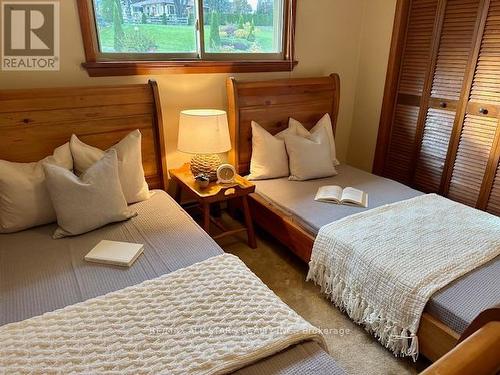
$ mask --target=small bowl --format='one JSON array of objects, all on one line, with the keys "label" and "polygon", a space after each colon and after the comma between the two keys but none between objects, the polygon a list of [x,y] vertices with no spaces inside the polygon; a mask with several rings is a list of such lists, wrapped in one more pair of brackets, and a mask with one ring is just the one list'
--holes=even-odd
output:
[{"label": "small bowl", "polygon": [[204,174],[200,174],[196,176],[195,175],[195,180],[199,187],[203,189],[207,187],[209,187],[208,186],[210,182],[209,176],[208,176]]},{"label": "small bowl", "polygon": [[198,180],[196,181],[199,187],[203,189],[207,188],[209,184],[209,181],[207,180]]}]

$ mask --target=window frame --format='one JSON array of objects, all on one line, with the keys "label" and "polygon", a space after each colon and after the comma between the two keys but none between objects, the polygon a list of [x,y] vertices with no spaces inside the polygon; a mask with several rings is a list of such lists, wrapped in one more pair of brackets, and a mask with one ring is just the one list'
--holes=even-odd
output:
[{"label": "window frame", "polygon": [[[91,77],[106,76],[140,75],[170,73],[219,73],[288,71],[292,71],[298,62],[294,58],[294,51],[296,11],[296,0],[283,0],[283,23],[282,52],[278,53],[215,53],[205,52],[203,43],[197,47],[197,51],[193,53],[175,53],[147,54],[103,53],[99,51],[98,35],[93,6],[93,0],[77,0],[78,10],[86,60],[82,65]],[[199,24],[203,23],[203,6],[202,1],[195,1]],[[195,26],[197,37],[197,44],[204,39],[204,28]]]}]

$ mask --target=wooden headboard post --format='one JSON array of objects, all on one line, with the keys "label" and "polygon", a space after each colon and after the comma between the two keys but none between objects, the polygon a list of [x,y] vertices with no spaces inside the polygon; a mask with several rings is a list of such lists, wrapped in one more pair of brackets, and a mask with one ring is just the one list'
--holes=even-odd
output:
[{"label": "wooden headboard post", "polygon": [[157,82],[154,80],[149,80],[148,82],[152,89],[154,102],[154,115],[155,127],[154,125],[155,134],[154,141],[155,139],[155,144],[157,160],[157,164],[161,167],[159,170],[161,174],[160,176],[163,186],[163,190],[167,191],[169,182],[168,177],[168,168],[166,154],[166,142],[164,128],[163,126],[164,122],[162,113],[162,109],[159,90]]},{"label": "wooden headboard post", "polygon": [[231,164],[236,168],[238,173],[240,173],[239,166],[239,156],[237,151],[238,147],[236,144],[236,140],[239,139],[239,126],[236,124],[239,124],[239,116],[236,103],[238,102],[238,94],[236,86],[237,86],[237,80],[233,77],[228,77],[226,83],[226,87],[228,103],[228,119],[231,142],[232,148],[228,154],[228,159]]},{"label": "wooden headboard post", "polygon": [[167,170],[162,111],[157,84],[153,80],[146,84],[93,87],[33,89],[17,90],[0,90],[0,159],[16,162],[30,162],[37,161],[51,154],[55,148],[69,141],[72,134],[78,135],[81,140],[93,146],[106,149],[116,143],[132,130],[139,129],[142,134],[142,152],[145,175],[150,188],[167,189]]},{"label": "wooden headboard post", "polygon": [[306,128],[311,129],[324,114],[329,113],[332,120],[334,134],[338,115],[340,94],[340,79],[337,73],[327,77],[309,78],[298,78],[251,82],[247,81],[239,81],[231,77],[227,80],[228,114],[231,139],[233,147],[229,154],[229,161],[234,164],[238,173],[243,175],[249,172],[252,147],[251,138],[251,122],[256,121],[273,135],[286,128],[290,117],[294,118],[302,123]]}]

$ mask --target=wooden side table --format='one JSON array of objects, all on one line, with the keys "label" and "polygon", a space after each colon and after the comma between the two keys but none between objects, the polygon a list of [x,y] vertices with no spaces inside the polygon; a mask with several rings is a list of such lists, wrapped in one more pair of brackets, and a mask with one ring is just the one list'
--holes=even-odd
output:
[{"label": "wooden side table", "polygon": [[[248,202],[248,194],[255,192],[255,185],[237,174],[234,183],[228,184],[219,184],[215,182],[211,183],[205,188],[200,188],[190,170],[189,164],[185,164],[181,168],[169,170],[170,177],[175,184],[175,200],[180,204],[183,189],[194,196],[202,211],[203,215],[203,229],[210,235],[210,222],[214,223],[218,228],[222,230],[222,233],[212,237],[216,239],[236,234],[245,231],[247,232],[249,248],[257,248],[254,229]],[[210,209],[212,204],[231,200],[233,199],[240,199],[242,205],[245,222],[245,227],[231,230],[227,230],[219,219],[211,215]]]}]

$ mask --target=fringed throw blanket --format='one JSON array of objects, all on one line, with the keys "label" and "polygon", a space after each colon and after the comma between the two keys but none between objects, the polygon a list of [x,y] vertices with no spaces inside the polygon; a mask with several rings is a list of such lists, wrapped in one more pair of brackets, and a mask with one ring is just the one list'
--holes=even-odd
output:
[{"label": "fringed throw blanket", "polygon": [[416,335],[423,310],[430,297],[440,289],[461,276],[482,265],[500,254],[500,218],[452,201],[434,194],[430,194],[366,211],[329,224],[321,228],[314,245],[307,278],[319,285],[337,307],[345,311],[356,322],[363,325],[396,355],[418,357],[418,339]]},{"label": "fringed throw blanket", "polygon": [[153,280],[17,323],[0,326],[0,368],[2,373],[82,373],[87,374],[104,373],[127,374],[161,373],[166,374],[220,374],[235,370],[305,340],[314,339],[326,348],[320,331],[309,324],[280,300],[237,258],[231,255],[221,255]]}]

